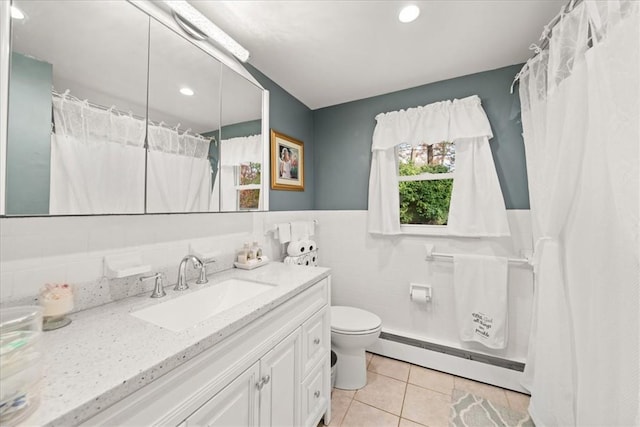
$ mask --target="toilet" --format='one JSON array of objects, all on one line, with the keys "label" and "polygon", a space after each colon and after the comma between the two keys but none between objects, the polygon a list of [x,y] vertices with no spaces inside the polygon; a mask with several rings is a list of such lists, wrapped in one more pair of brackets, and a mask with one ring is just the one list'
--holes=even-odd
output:
[{"label": "toilet", "polygon": [[365,348],[375,343],[381,332],[382,321],[378,316],[365,310],[346,306],[331,306],[331,340],[332,348],[337,356],[337,370],[335,387],[339,389],[352,390],[359,389],[365,386],[367,382]]}]

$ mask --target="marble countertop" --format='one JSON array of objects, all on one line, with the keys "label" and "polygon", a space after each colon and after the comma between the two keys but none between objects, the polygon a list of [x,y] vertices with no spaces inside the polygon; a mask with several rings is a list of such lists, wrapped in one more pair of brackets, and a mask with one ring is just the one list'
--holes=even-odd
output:
[{"label": "marble countertop", "polygon": [[[329,275],[329,269],[272,263],[253,270],[233,269],[210,275],[208,285],[190,285],[189,291],[175,292],[172,287],[166,287],[167,297],[152,300],[147,293],[76,313],[71,315],[72,322],[69,326],[53,331],[43,333],[42,345],[44,370],[40,406],[22,425],[75,425],[91,417],[224,339],[259,317],[306,289],[319,280]],[[219,283],[227,278],[238,278],[277,285],[272,289],[181,332],[173,332],[132,316],[131,312]]]}]

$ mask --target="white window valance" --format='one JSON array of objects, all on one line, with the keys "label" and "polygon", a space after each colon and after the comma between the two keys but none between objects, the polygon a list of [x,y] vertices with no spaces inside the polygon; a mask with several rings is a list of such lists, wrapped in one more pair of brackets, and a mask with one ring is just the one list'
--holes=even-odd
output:
[{"label": "white window valance", "polygon": [[398,175],[397,158],[395,152],[397,145],[404,143],[415,145],[426,143],[431,144],[447,141],[456,142],[456,166],[447,227],[448,234],[458,236],[510,236],[505,207],[488,140],[493,136],[488,118],[481,105],[480,98],[476,95],[467,98],[444,101],[410,109],[380,114],[376,116],[377,123],[373,134],[371,170],[369,184],[368,230],[372,233],[387,235],[400,234]]},{"label": "white window valance", "polygon": [[424,144],[433,144],[445,141],[455,141],[459,139],[481,137],[485,136],[489,139],[493,137],[489,121],[481,105],[480,97],[474,95],[467,98],[443,101],[410,109],[378,114],[375,118],[377,122],[373,136],[372,151],[388,149],[402,143],[407,143],[413,145]]}]

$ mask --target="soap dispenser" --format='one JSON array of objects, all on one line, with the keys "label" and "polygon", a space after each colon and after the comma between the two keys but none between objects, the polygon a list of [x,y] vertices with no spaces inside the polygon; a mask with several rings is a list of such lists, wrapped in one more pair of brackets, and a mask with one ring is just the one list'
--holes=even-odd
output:
[{"label": "soap dispenser", "polygon": [[249,243],[245,243],[244,248],[243,250],[246,252],[247,256],[247,261],[255,260],[256,259],[256,255],[252,248],[249,245]]},{"label": "soap dispenser", "polygon": [[256,259],[260,259],[262,256],[262,248],[259,246],[257,241],[254,241],[251,249],[253,253],[254,251],[255,257]]}]

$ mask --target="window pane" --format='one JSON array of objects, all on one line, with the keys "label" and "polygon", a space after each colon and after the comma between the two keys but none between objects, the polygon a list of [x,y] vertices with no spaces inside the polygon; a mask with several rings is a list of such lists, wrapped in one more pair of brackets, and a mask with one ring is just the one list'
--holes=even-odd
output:
[{"label": "window pane", "polygon": [[238,190],[238,200],[239,204],[238,209],[241,210],[253,210],[258,209],[259,205],[259,195],[260,189],[253,189],[251,190]]},{"label": "window pane", "polygon": [[405,176],[416,175],[427,172],[430,173],[446,173],[455,171],[455,144],[452,142],[441,142],[433,145],[421,144],[417,146],[412,146],[408,144],[400,144],[398,149],[399,171],[399,176]]},{"label": "window pane", "polygon": [[260,184],[261,180],[261,163],[251,163],[241,163],[240,168],[239,185]]},{"label": "window pane", "polygon": [[441,180],[399,182],[400,204],[400,224],[414,224],[445,225],[447,224],[451,193],[453,183],[453,179],[445,179]]}]

